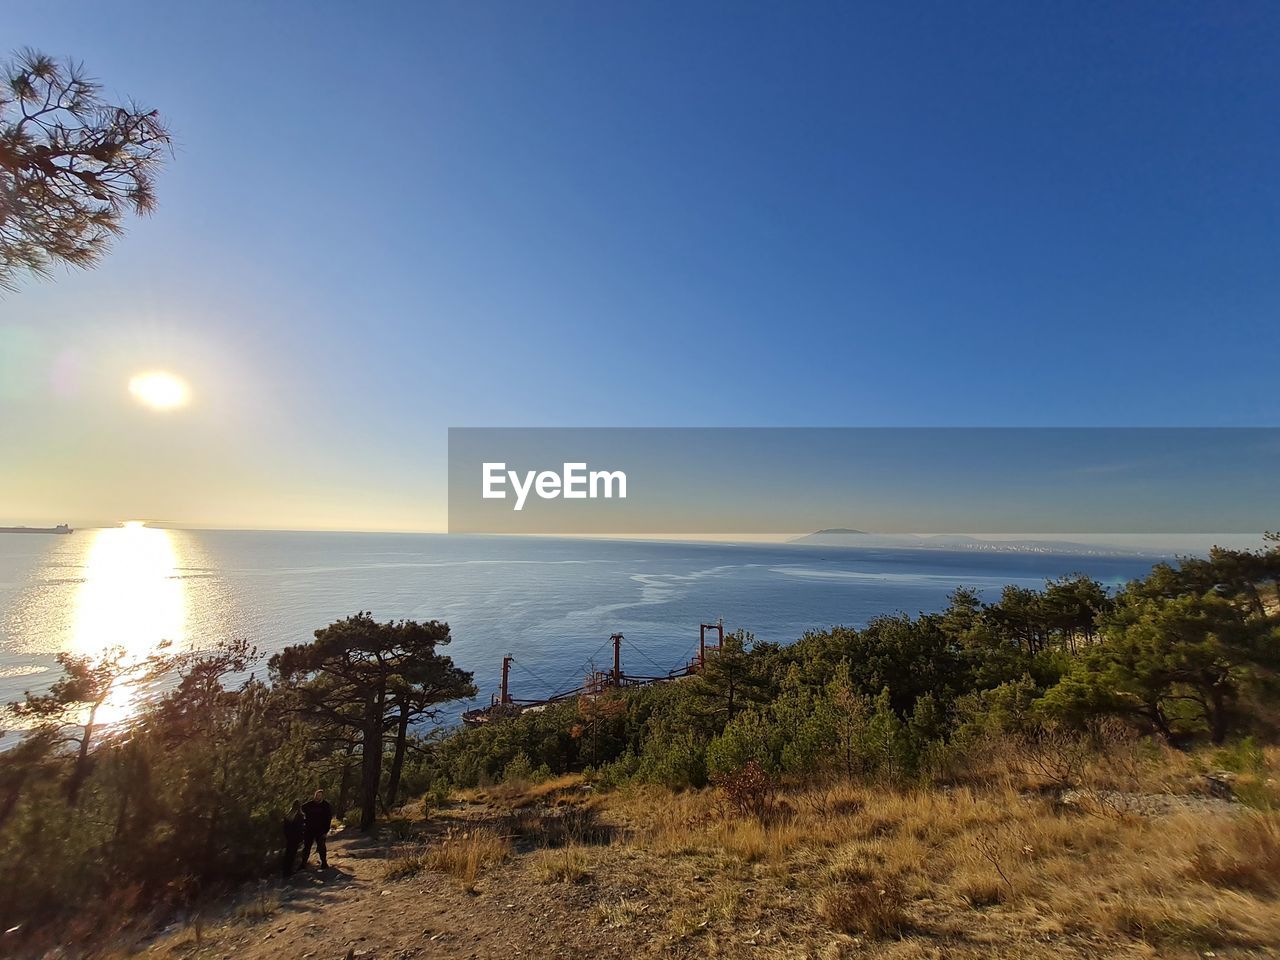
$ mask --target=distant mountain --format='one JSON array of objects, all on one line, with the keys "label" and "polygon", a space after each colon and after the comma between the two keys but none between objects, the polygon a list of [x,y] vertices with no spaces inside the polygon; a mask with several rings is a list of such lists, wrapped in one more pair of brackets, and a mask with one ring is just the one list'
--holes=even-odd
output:
[{"label": "distant mountain", "polygon": [[792,544],[811,545],[874,547],[909,547],[925,545],[921,537],[906,535],[893,535],[879,534],[848,528],[828,528],[787,541]]}]

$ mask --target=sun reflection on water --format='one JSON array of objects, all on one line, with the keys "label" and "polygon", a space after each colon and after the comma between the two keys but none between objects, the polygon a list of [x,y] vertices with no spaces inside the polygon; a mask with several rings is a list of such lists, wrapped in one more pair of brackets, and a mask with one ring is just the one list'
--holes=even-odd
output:
[{"label": "sun reflection on water", "polygon": [[[168,642],[176,649],[186,646],[187,602],[185,581],[178,575],[178,559],[172,536],[168,530],[146,527],[142,522],[129,522],[118,528],[98,530],[87,554],[83,581],[76,592],[71,652],[94,659],[116,649],[124,650],[125,663],[138,664]],[[103,723],[118,722],[132,714],[140,694],[134,683],[117,684],[98,716]]]}]

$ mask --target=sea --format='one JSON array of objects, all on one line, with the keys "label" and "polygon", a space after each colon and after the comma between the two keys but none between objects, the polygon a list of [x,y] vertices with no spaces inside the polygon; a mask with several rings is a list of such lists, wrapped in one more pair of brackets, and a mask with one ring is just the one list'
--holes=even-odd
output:
[{"label": "sea", "polygon": [[[62,535],[0,534],[0,705],[45,689],[59,676],[58,653],[93,656],[118,647],[137,659],[157,650],[209,649],[231,640],[246,639],[265,655],[311,639],[316,629],[363,610],[381,619],[441,620],[450,624],[452,640],[445,652],[474,674],[480,693],[474,702],[453,705],[440,719],[452,723],[466,707],[487,702],[498,686],[502,657],[512,655],[511,692],[521,699],[542,698],[580,685],[590,669],[611,667],[611,634],[623,633],[623,672],[657,676],[687,663],[697,647],[699,624],[723,622],[726,631],[744,630],[760,640],[788,644],[810,630],[863,625],[878,615],[940,610],[953,590],[966,585],[993,599],[1005,583],[1042,586],[1044,579],[1081,571],[1114,588],[1149,571],[1153,556],[1055,552],[872,548],[797,544],[481,537],[414,534],[181,530],[131,524]],[[149,691],[118,694],[112,711],[123,719]]]}]

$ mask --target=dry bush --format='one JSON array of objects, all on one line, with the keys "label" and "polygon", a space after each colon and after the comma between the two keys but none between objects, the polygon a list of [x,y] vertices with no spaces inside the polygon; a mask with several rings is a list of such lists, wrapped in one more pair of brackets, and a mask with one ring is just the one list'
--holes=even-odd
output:
[{"label": "dry bush", "polygon": [[800,817],[807,820],[822,820],[856,814],[865,807],[865,801],[862,791],[845,782],[837,782],[814,787],[796,794],[791,798]]},{"label": "dry bush", "polygon": [[243,921],[256,921],[269,918],[279,910],[282,902],[278,891],[267,886],[265,882],[259,882],[253,896],[239,904],[235,910],[236,917]]},{"label": "dry bush", "polygon": [[1022,739],[1020,750],[1024,774],[1030,784],[1062,789],[1078,786],[1095,752],[1092,744],[1082,735],[1057,725],[1044,725]]},{"label": "dry bush", "polygon": [[501,862],[510,855],[512,848],[509,839],[484,829],[475,829],[446,835],[442,840],[426,849],[421,856],[421,867],[449,874],[459,880],[466,892],[472,892],[482,867]]},{"label": "dry bush", "polygon": [[899,933],[909,925],[909,919],[906,912],[907,898],[903,884],[896,877],[849,878],[828,887],[819,895],[816,911],[826,924],[838,932],[876,937]]},{"label": "dry bush", "polygon": [[430,850],[429,844],[416,847],[402,846],[396,849],[388,859],[382,873],[383,880],[392,881],[415,876],[427,867],[427,857]]},{"label": "dry bush", "polygon": [[1025,786],[1027,774],[1021,738],[1010,735],[989,735],[976,738],[964,744],[952,742],[949,753],[951,758],[944,775],[947,783],[957,786],[981,787]]},{"label": "dry bush", "polygon": [[538,810],[528,807],[521,807],[510,811],[504,816],[494,821],[493,828],[503,835],[524,840],[541,841],[543,834],[544,818]]},{"label": "dry bush", "polygon": [[778,793],[778,784],[757,761],[751,760],[738,770],[711,777],[712,785],[719,790],[729,813],[766,822],[774,820],[779,811],[777,799]]},{"label": "dry bush", "polygon": [[547,846],[557,846],[570,844],[587,845],[600,845],[608,843],[612,838],[614,831],[609,825],[600,822],[597,808],[583,804],[576,803],[559,806],[541,817],[539,832],[541,842]]},{"label": "dry bush", "polygon": [[590,878],[587,858],[584,851],[578,847],[566,846],[555,849],[547,849],[535,852],[532,858],[531,867],[534,877],[543,884],[561,883],[582,883]]}]

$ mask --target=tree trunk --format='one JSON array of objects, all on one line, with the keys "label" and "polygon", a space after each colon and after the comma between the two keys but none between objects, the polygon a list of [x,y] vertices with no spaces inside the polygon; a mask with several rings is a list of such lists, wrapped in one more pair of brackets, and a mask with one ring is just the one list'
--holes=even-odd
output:
[{"label": "tree trunk", "polygon": [[219,769],[220,773],[219,783],[214,795],[214,801],[210,806],[210,813],[203,848],[203,862],[201,866],[201,878],[217,875],[214,866],[216,845],[221,825],[222,797],[226,796],[227,768],[228,760],[224,753]]},{"label": "tree trunk", "polygon": [[1210,718],[1211,732],[1211,740],[1214,745],[1220,745],[1225,742],[1228,731],[1228,712],[1225,693],[1216,687],[1211,690],[1212,714]]},{"label": "tree trunk", "polygon": [[349,806],[351,779],[351,751],[348,747],[342,754],[342,769],[337,808],[340,816],[345,814]]},{"label": "tree trunk", "polygon": [[367,832],[375,822],[381,772],[381,723],[372,729],[366,728],[363,735],[361,773],[361,808],[360,827]]},{"label": "tree trunk", "polygon": [[394,807],[397,801],[407,741],[407,733],[409,721],[409,712],[407,706],[401,703],[399,713],[393,757],[390,770],[385,805],[389,808]]},{"label": "tree trunk", "polygon": [[15,809],[25,783],[29,775],[27,771],[23,770],[17,776],[10,786],[3,799],[0,803],[0,829],[9,820]]},{"label": "tree trunk", "polygon": [[74,807],[79,805],[80,792],[88,774],[89,756],[89,749],[96,716],[97,705],[95,704],[91,709],[84,728],[76,760],[67,787],[67,799],[69,804]]},{"label": "tree trunk", "polygon": [[1266,609],[1261,595],[1254,583],[1248,582],[1246,585],[1246,592],[1249,597],[1255,613],[1260,618],[1266,618]]},{"label": "tree trunk", "polygon": [[366,832],[373,827],[376,816],[381,774],[383,719],[383,695],[380,690],[376,698],[370,698],[366,705],[362,739],[361,813],[360,828]]},{"label": "tree trunk", "polygon": [[1157,703],[1151,707],[1148,715],[1156,729],[1164,738],[1169,745],[1177,748],[1178,744],[1175,742],[1175,738],[1160,707]]}]

